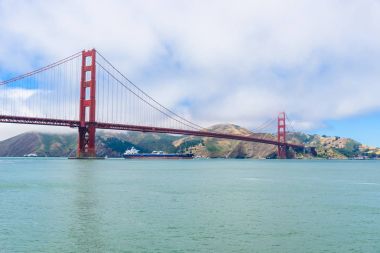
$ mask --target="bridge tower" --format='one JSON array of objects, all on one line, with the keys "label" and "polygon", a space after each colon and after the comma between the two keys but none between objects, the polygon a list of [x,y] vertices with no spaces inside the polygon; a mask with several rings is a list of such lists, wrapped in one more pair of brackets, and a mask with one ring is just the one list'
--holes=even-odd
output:
[{"label": "bridge tower", "polygon": [[78,141],[77,154],[77,158],[91,158],[96,157],[95,136],[96,126],[95,128],[96,103],[95,99],[96,93],[96,51],[97,50],[93,49],[88,51],[82,51],[81,81],[80,82],[80,106],[79,117],[80,125],[78,129],[79,134]]},{"label": "bridge tower", "polygon": [[284,143],[283,145],[281,144],[278,145],[278,159],[285,159],[287,158],[287,154],[286,150],[287,148],[285,142],[286,144],[286,116],[285,112],[281,112],[278,116],[278,134],[277,132],[278,142],[280,143]]}]

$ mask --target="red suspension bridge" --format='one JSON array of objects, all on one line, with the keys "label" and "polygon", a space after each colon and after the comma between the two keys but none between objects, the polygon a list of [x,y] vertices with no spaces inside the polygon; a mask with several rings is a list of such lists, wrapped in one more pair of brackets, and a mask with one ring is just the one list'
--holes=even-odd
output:
[{"label": "red suspension bridge", "polygon": [[206,129],[186,119],[158,102],[142,90],[118,70],[104,57],[94,49],[87,51],[82,51],[47,66],[5,81],[0,82],[0,122],[22,124],[29,124],[72,127],[78,128],[78,143],[76,157],[81,158],[96,158],[95,129],[108,129],[199,136],[204,137],[211,137],[262,143],[278,146],[278,158],[286,158],[288,148],[305,150],[304,145],[287,142],[287,118],[285,113],[280,113],[277,120],[277,140],[266,136],[259,137],[252,135],[241,135],[221,133]]}]

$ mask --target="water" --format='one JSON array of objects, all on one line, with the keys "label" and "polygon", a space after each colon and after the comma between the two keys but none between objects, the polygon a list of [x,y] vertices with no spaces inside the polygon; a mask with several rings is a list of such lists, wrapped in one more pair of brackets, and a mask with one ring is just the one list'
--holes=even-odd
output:
[{"label": "water", "polygon": [[233,160],[153,161],[131,161],[121,160],[85,161],[61,159],[0,159],[0,252],[199,252],[380,252],[380,161],[267,161]]}]

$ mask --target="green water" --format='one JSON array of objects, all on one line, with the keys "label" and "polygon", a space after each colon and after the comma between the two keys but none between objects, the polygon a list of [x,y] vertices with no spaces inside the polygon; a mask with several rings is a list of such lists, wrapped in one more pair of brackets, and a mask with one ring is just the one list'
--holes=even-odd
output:
[{"label": "green water", "polygon": [[0,159],[0,252],[199,252],[380,252],[380,161],[268,161],[232,160],[153,161],[102,160],[86,161],[60,159]]}]

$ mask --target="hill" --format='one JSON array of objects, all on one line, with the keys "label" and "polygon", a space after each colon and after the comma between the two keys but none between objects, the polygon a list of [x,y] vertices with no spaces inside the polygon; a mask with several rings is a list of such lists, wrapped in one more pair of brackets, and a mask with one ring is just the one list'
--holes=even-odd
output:
[{"label": "hill", "polygon": [[[199,157],[222,158],[275,158],[277,150],[275,146],[265,144],[212,138],[206,137],[179,136],[164,134],[143,133],[135,132],[114,132],[98,131],[96,140],[97,152],[97,156],[121,157],[122,153],[133,146],[143,152],[151,152],[155,150],[162,150],[166,152],[191,152]],[[28,132],[0,142],[0,156],[16,157],[31,153],[35,153],[39,156],[58,157],[74,156],[77,143],[77,134],[53,134],[33,132]],[[354,140],[347,138],[312,135],[301,133],[292,133],[287,136],[291,142],[298,143],[302,143],[309,146],[315,146],[318,154],[317,157],[322,158],[328,158],[341,159],[365,156],[372,157],[380,156],[380,149],[372,148],[366,146]],[[275,136],[271,134],[253,133],[246,129],[236,125],[228,124],[220,124],[209,128],[210,131],[225,133],[245,135],[275,139]],[[312,158],[312,154],[305,154],[302,152],[290,150],[287,156],[295,158]]]},{"label": "hill", "polygon": [[[174,142],[174,145],[180,149],[186,148],[196,155],[201,157],[220,158],[220,157],[227,158],[264,158],[272,156],[276,153],[276,147],[274,146],[260,143],[246,142],[234,140],[219,139],[207,137],[198,137],[186,136],[188,137],[183,137]],[[216,125],[209,128],[210,131],[231,134],[256,136],[257,138],[263,137],[274,139],[274,136],[266,134],[257,134],[239,126],[230,124],[219,124],[221,125]]]}]

